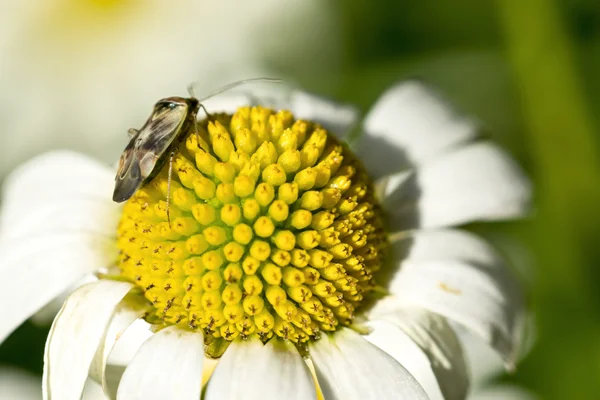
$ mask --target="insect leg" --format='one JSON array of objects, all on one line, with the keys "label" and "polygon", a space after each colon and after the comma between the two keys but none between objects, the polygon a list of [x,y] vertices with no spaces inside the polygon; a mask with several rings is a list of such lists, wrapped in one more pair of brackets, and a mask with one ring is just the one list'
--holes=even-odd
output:
[{"label": "insect leg", "polygon": [[[197,124],[196,117],[195,115],[193,120],[194,122],[194,127],[197,140],[198,144],[198,147],[200,147],[201,139],[198,129]],[[207,117],[207,119],[210,119],[211,116],[210,115],[204,106],[200,103],[199,106],[205,113]]]},{"label": "insect leg", "polygon": [[174,152],[171,152],[170,155],[169,165],[168,176],[167,190],[166,207],[167,220],[168,220],[169,227],[171,227],[170,212],[170,206],[171,188],[172,170],[173,164]]}]

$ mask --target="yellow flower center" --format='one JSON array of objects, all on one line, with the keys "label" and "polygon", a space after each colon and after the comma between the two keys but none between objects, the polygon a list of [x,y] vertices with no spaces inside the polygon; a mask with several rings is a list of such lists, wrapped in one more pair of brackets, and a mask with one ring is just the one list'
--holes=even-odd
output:
[{"label": "yellow flower center", "polygon": [[374,288],[373,274],[383,263],[388,246],[380,209],[374,197],[372,185],[362,166],[348,148],[317,124],[293,118],[290,112],[257,107],[244,107],[229,115],[213,115],[186,134],[173,158],[169,211],[172,223],[167,222],[168,157],[160,173],[126,203],[118,230],[118,243],[121,253],[118,263],[122,276],[138,285],[154,307],[148,318],[149,322],[167,325],[176,324],[203,331],[208,340],[228,341],[255,334],[265,341],[275,335],[300,344],[318,336],[320,331],[334,331],[341,325],[349,326],[366,293]]}]

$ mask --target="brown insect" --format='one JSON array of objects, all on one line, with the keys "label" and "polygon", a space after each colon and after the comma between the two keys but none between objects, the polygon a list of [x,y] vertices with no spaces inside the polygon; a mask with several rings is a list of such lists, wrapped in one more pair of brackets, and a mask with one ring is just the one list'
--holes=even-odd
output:
[{"label": "brown insect", "polygon": [[193,94],[193,84],[188,87],[191,98],[175,97],[170,97],[159,100],[154,106],[152,113],[140,130],[129,129],[130,141],[120,158],[113,195],[113,200],[118,203],[126,201],[138,190],[155,176],[169,158],[167,205],[167,217],[170,225],[169,207],[170,203],[170,193],[173,159],[177,146],[191,128],[195,129],[197,135],[196,116],[201,106],[208,117],[209,115],[200,102],[245,83],[257,81],[276,82],[282,82],[278,79],[262,78],[254,78],[240,81],[227,85],[199,101]]}]

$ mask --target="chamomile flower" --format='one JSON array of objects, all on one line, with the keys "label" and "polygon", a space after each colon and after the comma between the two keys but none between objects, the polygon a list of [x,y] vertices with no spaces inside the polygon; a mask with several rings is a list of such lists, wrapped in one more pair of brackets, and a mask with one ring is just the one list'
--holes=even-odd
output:
[{"label": "chamomile flower", "polygon": [[[508,367],[514,366],[519,346],[524,312],[520,289],[498,255],[484,241],[453,226],[479,220],[496,220],[520,217],[527,211],[531,187],[515,163],[494,144],[478,139],[476,125],[470,120],[454,116],[441,101],[418,83],[410,82],[391,87],[377,102],[362,124],[363,135],[353,151],[343,142],[357,116],[352,107],[335,105],[299,91],[240,92],[226,94],[204,104],[212,115],[184,137],[174,156],[170,186],[167,162],[155,177],[122,206],[111,202],[115,171],[79,154],[58,152],[42,155],[19,167],[5,183],[0,246],[0,281],[5,282],[0,299],[6,306],[0,325],[0,340],[46,303],[89,273],[99,280],[81,286],[67,298],[50,331],[45,352],[44,390],[48,398],[80,399],[88,374],[119,399],[199,399],[203,390],[204,399],[365,399],[430,398],[465,399],[470,378],[455,324],[463,326],[499,353]],[[147,337],[128,363],[115,391],[110,391],[106,366],[112,350],[141,320],[150,327]],[[207,384],[203,384],[209,361],[218,360]],[[171,224],[167,220],[165,196],[170,195]]]}]

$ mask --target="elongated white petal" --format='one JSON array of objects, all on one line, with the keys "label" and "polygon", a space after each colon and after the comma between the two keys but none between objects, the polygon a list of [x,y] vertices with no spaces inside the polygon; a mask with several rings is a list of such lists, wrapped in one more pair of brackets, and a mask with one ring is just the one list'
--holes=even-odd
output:
[{"label": "elongated white petal", "polygon": [[294,345],[287,341],[272,339],[265,346],[259,339],[252,339],[245,342],[236,341],[231,344],[219,362],[208,384],[205,396],[206,400],[228,400],[245,399],[249,400],[290,399],[305,400],[316,399],[316,389],[309,370]]},{"label": "elongated white petal", "polygon": [[329,400],[359,400],[428,399],[423,389],[411,374],[400,364],[389,355],[367,341],[354,331],[344,328],[334,334],[331,338],[326,334],[319,340],[309,345],[309,351],[314,364],[320,386],[325,398]]},{"label": "elongated white petal", "polygon": [[76,400],[81,397],[91,363],[113,313],[118,304],[132,287],[128,282],[98,281],[83,286],[73,293],[66,301],[56,318],[49,333],[45,349],[43,382],[45,399],[53,399]]},{"label": "elongated white petal", "polygon": [[431,229],[410,232],[402,234],[400,239],[392,239],[394,259],[404,262],[411,262],[458,260],[479,265],[498,266],[499,270],[504,270],[502,257],[484,240],[476,235],[466,231],[457,229]]},{"label": "elongated white petal", "polygon": [[388,195],[383,201],[385,208],[391,216],[390,225],[392,231],[420,228],[431,228],[458,225],[474,221],[500,220],[520,217],[527,213],[529,208],[531,192],[530,184],[522,172],[506,153],[490,142],[475,143],[439,157],[416,170],[410,179],[397,180],[399,186],[387,189]]},{"label": "elongated white petal", "polygon": [[[463,324],[499,352],[509,367],[515,362],[521,342],[525,311],[521,289],[515,278],[494,249],[482,239],[465,231],[449,229],[434,229],[404,233],[400,238],[392,239],[394,249],[393,254],[398,265],[398,271],[391,281],[390,288],[394,295],[390,298],[379,301],[370,313],[371,318],[383,318],[396,312],[398,304],[415,304],[441,314]],[[416,287],[412,284],[423,285]]]},{"label": "elongated white petal", "polygon": [[196,332],[189,332],[175,326],[170,326],[160,331],[148,339],[140,348],[123,375],[117,394],[117,399],[122,400],[159,400],[163,399],[196,400],[200,398],[202,374],[202,366],[204,354],[202,333]]},{"label": "elongated white petal", "polygon": [[383,309],[386,314],[389,310],[385,303],[392,303],[400,305],[421,307],[444,316],[463,325],[481,337],[491,346],[499,352],[509,367],[514,363],[520,345],[524,316],[523,299],[514,280],[501,265],[477,265],[458,260],[443,261],[435,260],[431,261],[413,262],[407,261],[402,263],[399,271],[391,281],[389,288],[394,296],[388,300],[380,301],[371,312],[375,318]]},{"label": "elongated white petal", "polygon": [[8,335],[32,314],[80,280],[85,274],[93,272],[112,263],[117,255],[114,240],[86,237],[79,234],[58,234],[54,235],[6,241],[0,241],[0,282],[6,283],[0,294],[0,303],[19,305],[14,307],[7,307],[3,312],[3,317],[0,321],[0,341],[4,340]]},{"label": "elongated white petal", "polygon": [[324,98],[300,91],[294,91],[291,101],[291,109],[296,118],[308,120],[319,123],[326,129],[340,138],[344,138],[357,122],[359,115],[358,111],[355,107],[345,104],[339,104]]},{"label": "elongated white petal", "polygon": [[358,111],[355,107],[345,104],[339,104],[324,98],[299,90],[294,89],[284,83],[265,83],[256,82],[243,85],[207,100],[203,103],[208,110],[213,111],[235,112],[237,108],[252,105],[259,105],[273,108],[277,110],[284,109],[291,111],[295,118],[309,120],[320,124],[338,137],[344,137],[353,126],[357,123],[359,115]]},{"label": "elongated white petal", "polygon": [[[369,325],[374,330],[365,338],[392,356],[408,370],[426,390],[430,399],[461,400],[465,399],[468,391],[469,381],[468,373],[462,349],[458,338],[454,331],[443,317],[424,310],[407,308],[400,309],[380,320],[371,321]],[[415,347],[422,353],[415,352]]]},{"label": "elongated white petal", "polygon": [[131,296],[127,296],[118,304],[113,317],[97,350],[89,370],[89,376],[105,388],[107,387],[105,371],[106,365],[110,354],[115,344],[132,324],[146,312],[148,308],[148,304],[143,296],[135,295]]},{"label": "elongated white petal", "polygon": [[384,93],[367,116],[364,123],[364,133],[357,148],[358,152],[372,176],[377,177],[395,173],[411,166],[422,164],[468,140],[476,136],[476,125],[470,120],[456,116],[443,100],[419,82],[409,81],[395,86]]},{"label": "elongated white petal", "polygon": [[11,282],[0,294],[0,300],[20,305],[6,310],[0,324],[0,341],[31,315],[79,281],[87,274],[109,265],[114,261],[117,253],[114,239],[118,218],[118,208],[110,199],[114,175],[105,167],[81,155],[62,151],[49,153],[38,157],[17,168],[7,179],[3,187],[2,212],[0,216],[0,282]]},{"label": "elongated white petal", "polygon": [[41,155],[23,164],[10,174],[3,186],[3,196],[2,213],[0,219],[0,239],[28,237],[45,233],[73,233],[78,232],[91,236],[113,236],[118,222],[120,206],[113,202],[111,198],[114,182],[114,171],[99,163],[82,155],[67,151],[56,151]]},{"label": "elongated white petal", "polygon": [[30,321],[34,324],[40,326],[49,326],[51,324],[67,298],[73,291],[87,283],[93,282],[98,280],[97,275],[88,274],[74,284],[65,291],[42,307],[41,309],[31,316]]},{"label": "elongated white petal", "polygon": [[82,400],[112,400],[111,397],[107,396],[104,391],[101,385],[92,379],[88,378],[85,384],[84,392],[83,393]]},{"label": "elongated white petal", "polygon": [[378,319],[369,323],[369,326],[372,330],[365,338],[395,359],[410,373],[423,388],[427,394],[430,400],[439,400],[443,398],[437,379],[432,368],[430,360],[420,347],[405,333],[395,325],[388,321]]}]

